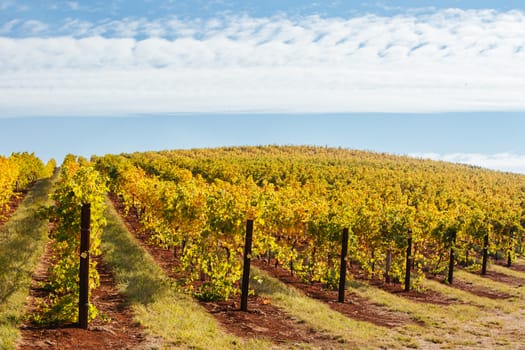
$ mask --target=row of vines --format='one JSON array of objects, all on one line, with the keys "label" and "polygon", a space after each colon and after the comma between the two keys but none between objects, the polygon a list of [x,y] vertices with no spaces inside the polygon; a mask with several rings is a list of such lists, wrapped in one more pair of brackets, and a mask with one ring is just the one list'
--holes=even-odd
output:
[{"label": "row of vines", "polygon": [[[49,269],[49,275],[47,283],[44,287],[48,292],[48,297],[43,300],[32,317],[34,323],[53,324],[74,323],[78,321],[79,287],[79,276],[80,254],[88,254],[93,257],[100,255],[101,232],[106,223],[104,213],[105,207],[106,181],[87,160],[69,155],[65,158],[60,170],[59,178],[51,195],[54,205],[41,210],[40,215],[50,220],[52,227],[50,231],[52,258],[52,264]],[[89,204],[91,208],[91,239],[89,251],[80,253],[81,215],[82,204]],[[96,268],[97,262],[93,259],[89,260],[89,290],[94,289],[99,286],[99,275]],[[89,304],[88,317],[90,321],[97,316],[98,312],[94,304]]]},{"label": "row of vines", "polygon": [[178,259],[175,268],[181,284],[202,299],[226,299],[239,292],[245,219],[253,219],[255,224],[253,255],[282,266],[306,281],[319,281],[333,288],[339,279],[338,263],[342,228],[350,229],[349,260],[370,277],[403,282],[405,277],[405,253],[409,235],[413,241],[412,288],[426,275],[443,273],[448,267],[447,256],[451,250],[456,257],[455,263],[478,270],[485,237],[490,238],[488,249],[493,258],[504,258],[513,261],[516,254],[524,253],[525,199],[525,176],[491,171],[473,167],[366,152],[316,147],[284,147],[270,146],[152,152],[97,157],[93,159],[96,169],[107,177],[109,189],[120,197],[128,210],[133,212],[157,244],[170,248]]},{"label": "row of vines", "polygon": [[25,153],[14,153],[8,157],[0,156],[0,220],[9,209],[9,205],[14,196],[20,195],[20,191],[29,187],[35,181],[40,178],[50,177],[55,168],[55,162],[52,158],[46,165],[37,157],[32,153],[23,152]]}]

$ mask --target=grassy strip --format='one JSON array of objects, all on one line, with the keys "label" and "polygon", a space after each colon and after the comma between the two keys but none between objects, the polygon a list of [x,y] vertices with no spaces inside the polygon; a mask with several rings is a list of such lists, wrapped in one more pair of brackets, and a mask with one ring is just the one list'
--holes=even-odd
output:
[{"label": "grassy strip", "polygon": [[489,268],[495,272],[503,274],[509,276],[517,278],[524,279],[525,281],[525,272],[522,272],[514,270],[510,268],[494,264]]},{"label": "grassy strip", "polygon": [[509,300],[514,302],[515,300],[525,296],[525,289],[522,287],[517,287],[501,282],[494,281],[487,277],[483,277],[479,275],[460,270],[456,272],[457,277],[469,283],[476,285],[482,286],[497,292],[504,293],[514,297]]},{"label": "grassy strip", "polygon": [[0,244],[0,349],[14,349],[19,333],[17,328],[20,323],[24,313],[24,306],[28,293],[31,280],[31,275],[43,253],[48,231],[47,221],[36,217],[35,212],[41,206],[50,204],[48,195],[54,182],[50,179],[45,179],[37,182],[13,215],[3,228],[1,234],[3,238]]},{"label": "grassy strip", "polygon": [[213,318],[189,296],[177,290],[170,279],[145,251],[140,246],[128,231],[108,200],[107,220],[108,224],[103,233],[101,246],[104,259],[111,267],[120,290],[127,298],[134,310],[136,322],[144,326],[149,335],[150,341],[149,348],[175,349],[269,349],[273,345],[263,340],[251,340],[245,341],[233,336],[224,333]]},{"label": "grassy strip", "polygon": [[399,335],[395,329],[391,330],[366,322],[353,320],[332,309],[325,303],[307,297],[300,291],[290,287],[281,282],[277,279],[270,276],[265,272],[252,266],[252,274],[257,276],[251,284],[251,286],[258,294],[268,298],[277,306],[282,308],[286,312],[296,318],[303,321],[315,330],[326,333],[330,335],[341,343],[346,344],[346,348],[372,349],[383,348],[399,348],[400,344],[395,338]]}]

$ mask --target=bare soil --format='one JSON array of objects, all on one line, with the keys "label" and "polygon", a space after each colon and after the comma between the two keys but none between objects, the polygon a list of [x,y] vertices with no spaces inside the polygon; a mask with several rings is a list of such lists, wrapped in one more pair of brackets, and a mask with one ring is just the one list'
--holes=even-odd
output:
[{"label": "bare soil", "polygon": [[305,326],[298,320],[286,314],[280,309],[272,305],[270,300],[259,297],[250,297],[248,304],[248,312],[240,311],[240,306],[238,301],[231,300],[220,302],[200,302],[221,324],[225,328],[231,333],[237,336],[246,338],[263,337],[271,340],[276,343],[307,343],[311,344],[320,343],[327,345],[335,339],[330,337]]},{"label": "bare soil", "polygon": [[[240,311],[239,299],[220,302],[198,302],[209,311],[226,331],[242,338],[265,338],[277,344],[282,343],[307,343],[320,346],[327,349],[343,349],[349,347],[343,344],[341,339],[337,339],[309,327],[300,320],[295,319],[276,306],[271,304],[270,300],[250,295],[248,302],[248,312]],[[151,243],[151,235],[143,229],[137,218],[136,212],[132,210],[126,214],[123,206],[116,195],[109,195],[118,213],[122,216],[129,231],[136,237],[137,241],[154,259],[170,277],[176,278],[172,268],[178,262],[172,251],[158,246]]]},{"label": "bare soil", "polygon": [[[94,349],[139,349],[144,347],[146,339],[140,326],[133,322],[133,316],[123,297],[118,293],[111,271],[100,258],[96,258],[98,264],[97,269],[100,276],[100,286],[91,293],[91,301],[99,311],[99,316],[89,324],[88,330],[78,329],[76,324],[70,324],[57,327],[47,327],[36,325],[27,320],[20,328],[21,340],[18,345],[18,350],[41,349],[52,350]],[[53,263],[52,242],[49,242],[39,265],[34,273],[27,310],[28,315],[36,311],[38,300],[49,298],[49,292],[43,287],[48,279],[48,268]]]}]

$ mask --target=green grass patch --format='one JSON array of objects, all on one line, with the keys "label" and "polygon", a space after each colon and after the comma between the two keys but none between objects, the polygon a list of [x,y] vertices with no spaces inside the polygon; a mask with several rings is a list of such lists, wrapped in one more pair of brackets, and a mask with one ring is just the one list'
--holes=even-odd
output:
[{"label": "green grass patch", "polygon": [[108,202],[107,218],[108,224],[103,233],[101,246],[105,262],[111,267],[121,292],[127,299],[131,305],[135,315],[135,321],[144,327],[149,337],[150,348],[203,349],[267,349],[274,345],[262,339],[244,340],[225,333],[218,325],[215,319],[203,308],[188,295],[179,291],[172,281],[154,261],[150,255],[145,252],[128,231],[110,203]]},{"label": "green grass patch", "polygon": [[28,296],[31,280],[31,276],[43,253],[48,236],[48,224],[46,220],[38,218],[35,214],[41,205],[50,205],[48,197],[54,180],[46,179],[37,182],[27,195],[14,214],[1,230],[0,254],[0,349],[15,349],[17,339],[19,335],[18,327],[22,320],[25,309],[25,302]]}]

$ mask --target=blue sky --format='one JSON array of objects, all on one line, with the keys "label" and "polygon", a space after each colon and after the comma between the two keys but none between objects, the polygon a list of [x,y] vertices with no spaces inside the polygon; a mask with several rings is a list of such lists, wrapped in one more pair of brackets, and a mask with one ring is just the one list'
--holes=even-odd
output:
[{"label": "blue sky", "polygon": [[99,1],[44,1],[0,0],[0,155],[23,150],[34,151],[43,158],[61,158],[69,152],[85,155],[152,149],[204,147],[252,144],[309,144],[337,146],[442,159],[525,173],[525,142],[521,136],[525,123],[525,5],[523,1],[394,1],[203,1],[199,0]]},{"label": "blue sky", "polygon": [[53,1],[1,0],[0,5],[1,13],[0,20],[7,21],[15,19],[38,20],[53,25],[59,23],[67,18],[71,18],[89,21],[96,21],[108,19],[121,19],[125,17],[143,17],[151,19],[172,15],[182,18],[213,18],[227,14],[244,14],[255,17],[270,17],[282,14],[290,16],[302,16],[319,15],[323,17],[351,17],[370,13],[389,16],[416,10],[420,11],[424,10],[457,8],[466,9],[495,9],[499,11],[506,11],[514,9],[525,9],[524,1],[518,0],[497,1],[483,0],[460,1],[456,0],[444,0],[440,1],[420,0],[402,1],[398,0],[380,1],[350,1],[338,0],[316,1],[288,0],[237,0],[233,1],[221,0],[176,0],[116,1],[99,0],[85,1]]}]

